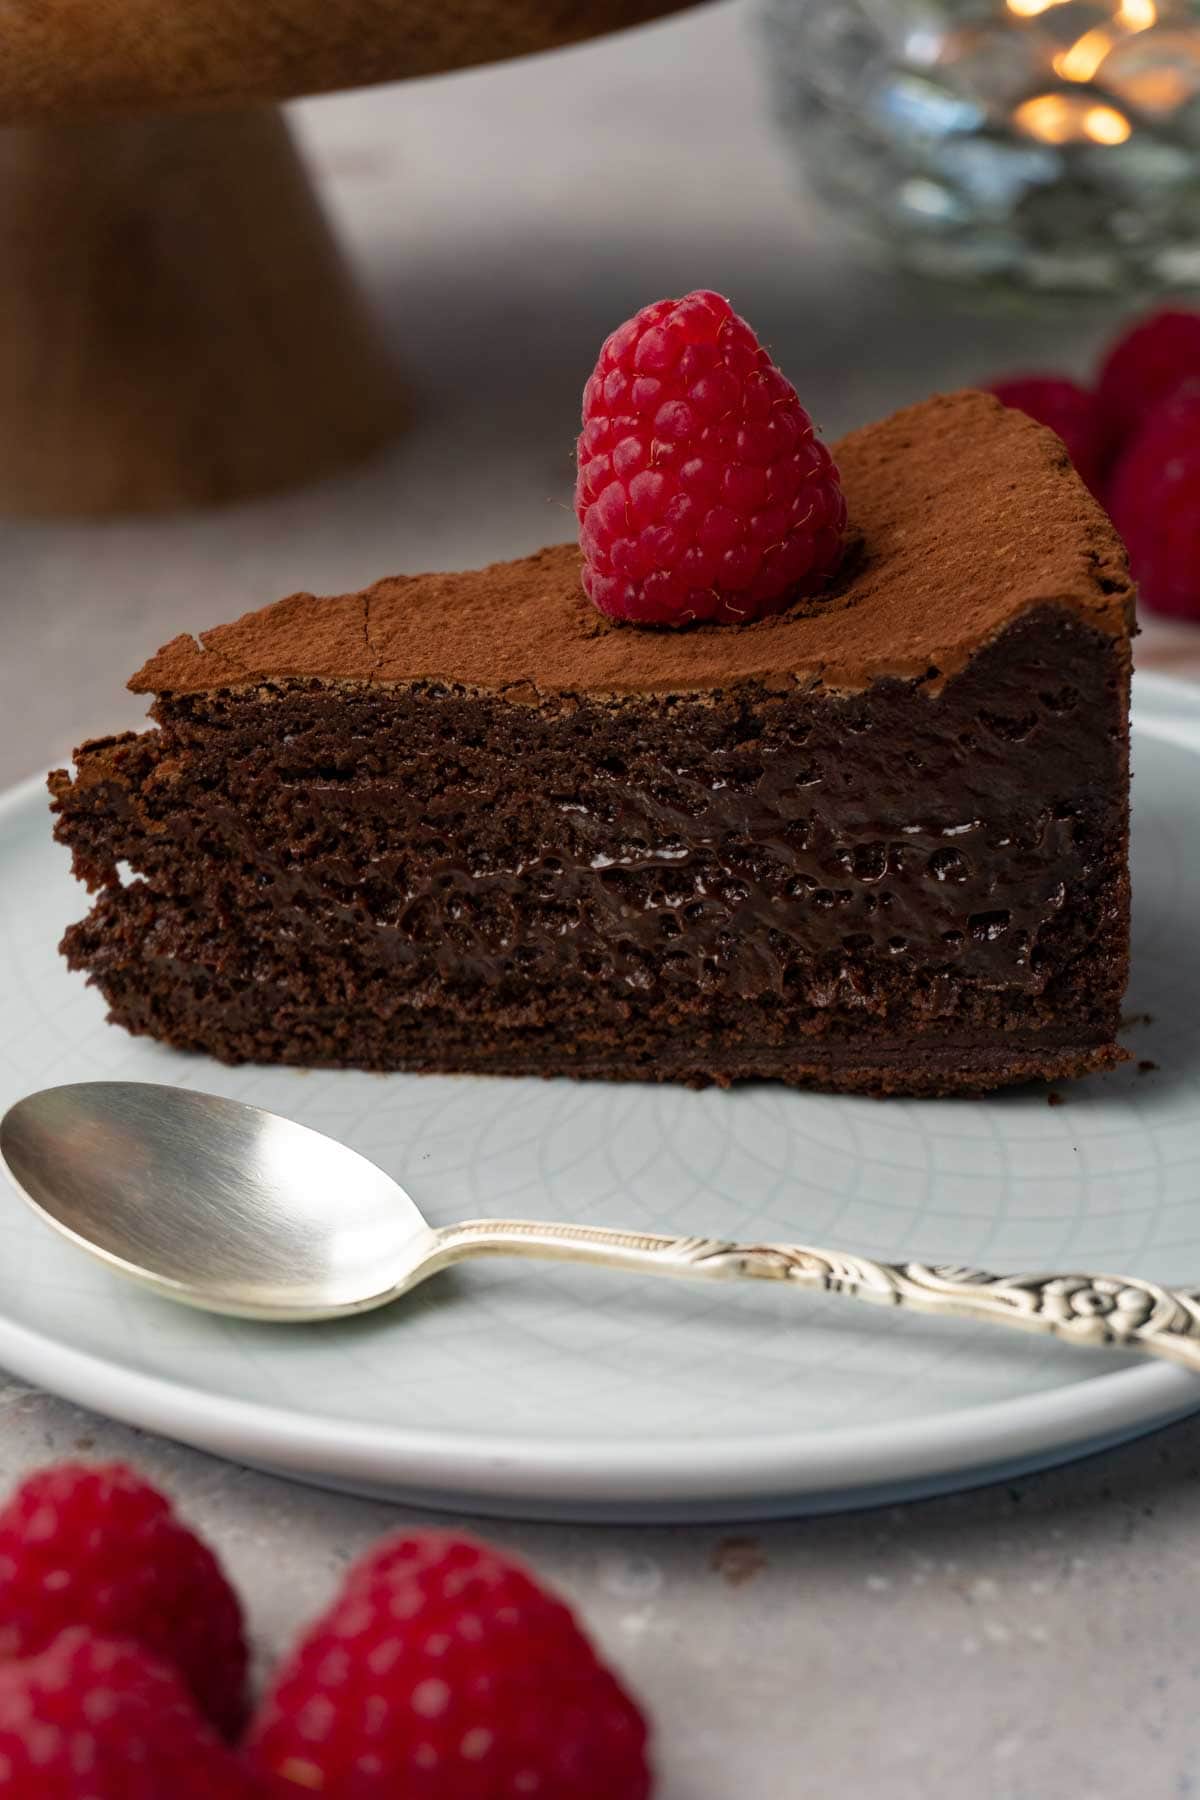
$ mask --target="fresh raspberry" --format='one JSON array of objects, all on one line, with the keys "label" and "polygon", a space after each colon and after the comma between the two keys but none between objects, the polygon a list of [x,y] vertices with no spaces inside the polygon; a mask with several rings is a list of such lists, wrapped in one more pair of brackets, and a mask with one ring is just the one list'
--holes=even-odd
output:
[{"label": "fresh raspberry", "polygon": [[1124,539],[1141,600],[1152,610],[1200,620],[1200,379],[1185,384],[1157,406],[1114,467],[1107,501],[1113,522]]},{"label": "fresh raspberry", "polygon": [[1159,401],[1164,399],[1185,380],[1200,377],[1200,312],[1178,309],[1162,309],[1143,318],[1117,340],[1101,366],[1097,390],[1098,411],[1110,461],[1123,451]]},{"label": "fresh raspberry", "polygon": [[611,617],[647,624],[678,626],[698,621],[743,622],[783,610],[801,595],[818,590],[839,565],[847,514],[836,468],[793,388],[725,298],[698,290],[679,300],[662,300],[643,309],[608,337],[585,389],[575,501],[584,560],[583,587],[598,609]]},{"label": "fresh raspberry", "polygon": [[348,1800],[489,1800],[646,1800],[652,1786],[646,1760],[647,1728],[636,1706],[597,1656],[563,1603],[542,1590],[522,1567],[470,1538],[444,1532],[404,1534],[388,1541],[351,1572],[341,1594],[280,1672],[249,1737],[251,1763],[286,1792],[316,1791]]},{"label": "fresh raspberry", "polygon": [[1015,376],[992,383],[989,391],[1005,405],[1020,411],[1055,432],[1064,443],[1073,465],[1090,490],[1099,498],[1103,483],[1104,455],[1094,394],[1069,378],[1050,374],[1028,374]]},{"label": "fresh raspberry", "polygon": [[168,1500],[126,1467],[63,1464],[34,1473],[0,1511],[0,1658],[30,1656],[43,1649],[65,1626],[83,1624],[106,1636],[131,1639],[179,1670],[205,1714],[226,1736],[235,1737],[245,1718],[246,1653],[239,1602],[211,1551],[173,1515]]},{"label": "fresh raspberry", "polygon": [[202,1719],[177,1674],[132,1642],[99,1637],[79,1626],[59,1634],[53,1644],[31,1659],[0,1665],[0,1788],[6,1800],[254,1800],[264,1792],[251,1774]]}]

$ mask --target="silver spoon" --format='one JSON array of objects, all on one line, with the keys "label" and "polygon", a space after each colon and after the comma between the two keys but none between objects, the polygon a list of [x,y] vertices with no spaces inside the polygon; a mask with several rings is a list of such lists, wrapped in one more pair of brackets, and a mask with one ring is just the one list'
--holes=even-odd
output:
[{"label": "silver spoon", "polygon": [[483,1219],[434,1229],[395,1181],[357,1153],[312,1129],[244,1104],[179,1088],[134,1083],[96,1082],[49,1089],[21,1100],[0,1120],[0,1155],[17,1189],[42,1218],[108,1267],[178,1301],[209,1311],[269,1321],[311,1321],[361,1313],[389,1304],[439,1271],[477,1255],[512,1255],[672,1276],[781,1279],[808,1291],[837,1293],[872,1303],[1044,1332],[1083,1347],[1117,1346],[1168,1359],[1200,1372],[1200,1292],[1167,1288],[1134,1278],[1074,1274],[1002,1276],[956,1266],[883,1263],[849,1253],[787,1244],[746,1244],[540,1222]]}]

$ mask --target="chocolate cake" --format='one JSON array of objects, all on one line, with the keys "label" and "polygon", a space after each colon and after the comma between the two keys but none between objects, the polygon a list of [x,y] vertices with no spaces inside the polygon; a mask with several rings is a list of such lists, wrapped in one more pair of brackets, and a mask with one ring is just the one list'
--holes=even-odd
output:
[{"label": "chocolate cake", "polygon": [[477,572],[390,578],[365,592],[326,600],[303,594],[161,650],[130,684],[154,696],[155,729],[88,743],[51,780],[58,834],[97,901],[62,946],[127,1029],[227,1061],[719,1082],[754,1076],[885,1093],[940,1094],[1109,1067],[1128,962],[1128,709],[1132,593],[1121,545],[1051,434],[981,394],[933,399],[836,445],[855,539],[829,590],[758,624],[656,632],[605,622],[582,596],[577,548],[568,544]]}]

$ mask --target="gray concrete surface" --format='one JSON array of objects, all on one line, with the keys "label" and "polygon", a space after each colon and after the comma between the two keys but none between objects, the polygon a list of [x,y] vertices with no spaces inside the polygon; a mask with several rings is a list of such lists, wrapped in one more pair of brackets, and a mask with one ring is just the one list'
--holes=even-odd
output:
[{"label": "gray concrete surface", "polygon": [[[1185,1425],[1085,1464],[990,1490],[871,1513],[743,1529],[566,1527],[478,1521],[478,1530],[529,1557],[576,1605],[655,1715],[662,1800],[828,1800],[832,1796],[922,1800],[1126,1800],[1133,1793],[1164,1800],[1200,1792],[1195,1595],[1200,1579],[1200,1423]],[[291,1486],[108,1424],[45,1396],[0,1384],[0,1480],[46,1459],[77,1453],[128,1457],[174,1492],[189,1516],[217,1542],[248,1602],[260,1673],[331,1592],[344,1562],[410,1513]]]},{"label": "gray concrete surface", "polygon": [[[724,6],[633,38],[493,72],[307,104],[296,111],[326,195],[410,378],[415,423],[386,458],[320,488],[214,516],[102,525],[0,525],[0,785],[61,759],[82,736],[138,720],[121,681],[157,643],[302,586],[332,591],[392,570],[483,561],[570,534],[571,449],[580,387],[603,333],[644,300],[703,283],[727,291],[766,336],[827,431],[1015,363],[1059,361],[1081,368],[1114,314],[937,293],[879,275],[804,199],[767,120],[741,8]],[[528,1554],[577,1604],[656,1714],[663,1800],[808,1800],[808,1796],[1110,1800],[1200,1792],[1195,1594],[1200,1583],[1200,1424],[1194,1422],[1081,1466],[984,1492],[871,1514],[744,1530],[484,1526],[491,1536]],[[0,1484],[43,1460],[75,1454],[131,1457],[172,1489],[188,1514],[216,1540],[248,1598],[260,1668],[329,1592],[342,1563],[401,1516],[393,1509],[303,1490],[113,1426],[0,1376]],[[1160,631],[1143,640],[1143,657],[1200,672],[1196,639]]]}]

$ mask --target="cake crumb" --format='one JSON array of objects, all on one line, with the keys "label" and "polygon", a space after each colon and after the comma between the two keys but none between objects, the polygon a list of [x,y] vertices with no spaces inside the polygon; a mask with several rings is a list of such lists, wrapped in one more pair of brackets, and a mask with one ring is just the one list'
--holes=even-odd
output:
[{"label": "cake crumb", "polygon": [[1160,1066],[1156,1061],[1149,1059],[1143,1059],[1138,1062],[1138,1070],[1140,1074],[1146,1074],[1158,1071]]},{"label": "cake crumb", "polygon": [[710,1568],[720,1575],[729,1586],[740,1587],[754,1580],[767,1566],[767,1559],[762,1550],[759,1540],[753,1537],[728,1537],[720,1540],[714,1548],[710,1560]]},{"label": "cake crumb", "polygon": [[1137,1026],[1148,1026],[1154,1023],[1153,1015],[1147,1012],[1124,1015],[1120,1021],[1120,1029],[1127,1029]]},{"label": "cake crumb", "polygon": [[1052,1107],[1057,1107],[1065,1104],[1065,1100],[1063,1095],[1056,1091],[1051,1091],[1047,1096],[1047,1104]]}]

